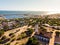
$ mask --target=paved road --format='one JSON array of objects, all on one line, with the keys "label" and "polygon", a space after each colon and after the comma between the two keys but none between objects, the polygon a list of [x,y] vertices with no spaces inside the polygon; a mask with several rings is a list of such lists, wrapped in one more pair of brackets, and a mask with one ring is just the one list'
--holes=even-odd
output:
[{"label": "paved road", "polygon": [[32,34],[31,36],[32,38],[37,31],[38,34],[38,25],[39,24],[35,25],[35,30]]}]

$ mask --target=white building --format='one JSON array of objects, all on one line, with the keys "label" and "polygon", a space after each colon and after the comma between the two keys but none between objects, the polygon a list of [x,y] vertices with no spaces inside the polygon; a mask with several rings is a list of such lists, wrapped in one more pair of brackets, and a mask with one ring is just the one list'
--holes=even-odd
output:
[{"label": "white building", "polygon": [[43,26],[50,27],[50,25],[48,24],[42,24]]}]

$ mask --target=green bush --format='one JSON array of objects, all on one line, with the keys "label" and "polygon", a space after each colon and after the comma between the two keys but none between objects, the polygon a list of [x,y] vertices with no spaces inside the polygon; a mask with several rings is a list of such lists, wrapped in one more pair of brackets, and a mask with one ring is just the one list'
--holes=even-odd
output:
[{"label": "green bush", "polygon": [[22,38],[23,38],[27,36],[26,33],[23,33],[21,34]]},{"label": "green bush", "polygon": [[2,36],[4,34],[4,30],[0,30],[0,36]]},{"label": "green bush", "polygon": [[32,34],[34,30],[30,28],[26,29],[28,30],[29,34]]},{"label": "green bush", "polygon": [[0,44],[2,42],[1,38],[0,40]]},{"label": "green bush", "polygon": [[15,39],[14,37],[11,41],[11,42],[15,41]]},{"label": "green bush", "polygon": [[6,39],[6,36],[4,36],[0,39],[2,40]]},{"label": "green bush", "polygon": [[10,45],[10,43],[6,43],[8,44],[3,44],[6,45]]},{"label": "green bush", "polygon": [[26,45],[40,45],[38,41],[35,37],[32,37],[31,39],[30,37]]},{"label": "green bush", "polygon": [[10,33],[9,36],[11,36],[15,33]]}]

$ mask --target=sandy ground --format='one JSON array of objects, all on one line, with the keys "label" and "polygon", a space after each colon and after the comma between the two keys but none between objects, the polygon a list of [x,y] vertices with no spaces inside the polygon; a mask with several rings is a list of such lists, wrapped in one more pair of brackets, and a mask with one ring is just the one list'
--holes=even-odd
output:
[{"label": "sandy ground", "polygon": [[17,42],[17,45],[19,45],[26,44],[29,38],[28,36],[27,38],[21,39],[21,40],[12,42],[11,45],[15,45],[16,43]]},{"label": "sandy ground", "polygon": [[[31,26],[29,27],[27,25],[26,26],[20,27],[19,28],[16,28],[5,32],[4,34],[7,38],[11,38],[12,39],[9,35],[10,33],[14,33],[15,36],[14,37],[17,38],[18,34],[21,34],[23,32],[27,31],[27,28],[31,28]],[[23,43],[24,41],[28,40],[28,38],[25,38],[25,39],[17,41]],[[16,43],[16,41],[12,42],[11,45],[14,45]],[[10,42],[11,40],[6,43]],[[16,32],[15,34],[14,32]],[[18,31],[17,31],[18,30]],[[16,31],[17,31],[17,32]],[[1,44],[0,44],[1,45]],[[3,45],[3,44],[2,45]]]},{"label": "sandy ground", "polygon": [[[27,31],[27,28],[29,27],[25,26],[21,28],[20,31],[19,30],[16,34],[15,32],[15,38],[19,37],[18,36],[18,34],[20,34],[25,31]],[[11,43],[11,45],[13,45],[17,42],[19,41],[14,41],[14,42]],[[23,43],[23,41],[21,39],[20,42]],[[24,40],[25,42],[25,39],[23,39]]]},{"label": "sandy ground", "polygon": [[[23,32],[27,31],[27,28],[31,28],[31,26],[28,27],[27,25],[22,27],[21,27],[10,30],[5,32],[4,34],[7,38],[11,38],[11,40],[6,43],[9,43],[13,38],[12,39],[9,35],[10,33],[14,33],[14,36],[15,34],[14,38],[17,38],[19,34],[21,34]],[[10,43],[12,44],[9,45],[15,45],[16,41],[17,42],[19,43],[16,45],[21,45],[26,43],[28,41],[29,37],[25,38],[21,40],[17,41],[16,40]],[[17,31],[18,29],[18,32],[15,31]],[[13,32],[17,32],[15,33]]]},{"label": "sandy ground", "polygon": [[46,31],[48,32],[52,32],[53,30],[54,29],[47,27],[43,27],[48,30]]},{"label": "sandy ground", "polygon": [[[24,27],[21,27],[14,29],[8,31],[3,34],[8,37],[9,38],[10,38],[9,35],[11,33],[17,32],[13,35],[15,35],[15,38],[17,38],[18,34],[20,34],[25,31],[27,31],[27,28],[31,28],[31,25],[30,27],[26,26],[22,26]],[[49,45],[54,45],[55,36],[56,34],[55,33],[56,31],[60,32],[60,30],[53,29],[48,27],[43,27],[47,29],[47,32],[54,32],[52,34],[52,38],[50,38],[50,40]],[[21,45],[26,43],[28,41],[29,37],[25,38],[21,40],[17,41],[16,40],[11,43],[11,45],[15,45],[16,41],[18,44],[16,45]],[[31,37],[34,36],[35,32],[36,31],[34,31],[31,36]],[[18,32],[15,31],[20,30]],[[38,29],[37,28],[37,30],[38,30]]]},{"label": "sandy ground", "polygon": [[25,31],[27,31],[25,30],[29,27],[28,26],[24,26],[22,27],[16,28],[8,31],[3,34],[8,37],[9,37],[9,34],[12,33],[17,32],[15,31],[20,30],[16,33],[15,34],[17,35]]}]

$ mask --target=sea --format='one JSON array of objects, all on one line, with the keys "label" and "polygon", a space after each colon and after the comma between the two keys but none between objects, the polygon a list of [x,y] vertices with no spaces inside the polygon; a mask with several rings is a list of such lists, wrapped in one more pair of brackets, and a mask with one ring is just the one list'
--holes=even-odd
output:
[{"label": "sea", "polygon": [[47,13],[48,12],[40,11],[0,11],[0,16],[3,16],[7,19],[18,18],[22,18],[26,17],[26,14],[37,15],[39,15]]}]

